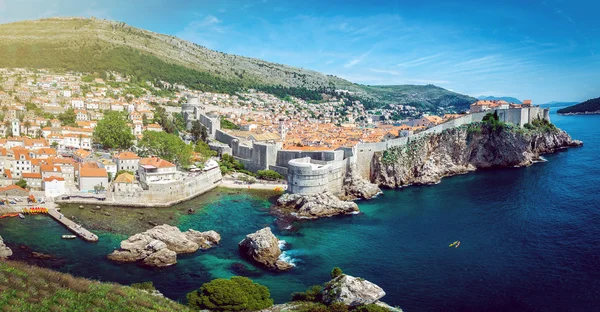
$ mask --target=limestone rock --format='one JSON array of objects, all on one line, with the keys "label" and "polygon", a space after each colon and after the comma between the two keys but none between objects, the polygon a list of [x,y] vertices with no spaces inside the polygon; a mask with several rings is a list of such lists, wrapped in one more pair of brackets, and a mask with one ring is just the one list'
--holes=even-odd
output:
[{"label": "limestone rock", "polygon": [[215,245],[219,243],[221,239],[220,235],[216,231],[212,231],[201,232],[191,229],[184,233],[188,239],[196,243],[200,248],[204,250],[210,248]]},{"label": "limestone rock", "polygon": [[371,181],[381,186],[395,188],[415,184],[431,184],[438,183],[443,177],[461,174],[480,169],[503,167],[527,166],[539,160],[541,154],[554,152],[562,148],[581,146],[582,142],[571,139],[567,133],[561,130],[547,132],[539,131],[520,131],[514,128],[494,131],[485,127],[480,128],[475,131],[470,131],[468,125],[455,128],[448,129],[438,134],[431,134],[414,140],[404,146],[395,147],[383,152],[376,152],[372,160]]},{"label": "limestone rock", "polygon": [[344,199],[370,199],[381,193],[380,188],[376,185],[361,177],[352,166],[346,175],[344,182],[343,189],[345,194]]},{"label": "limestone rock", "polygon": [[4,244],[2,237],[0,237],[0,258],[6,258],[12,256],[13,253],[11,249]]},{"label": "limestone rock", "polygon": [[207,249],[217,244],[220,240],[220,235],[214,231],[200,232],[191,229],[183,233],[176,227],[164,224],[153,228],[144,232],[136,234],[121,242],[119,249],[108,255],[108,259],[119,262],[135,262],[140,261],[147,265],[161,267],[171,265],[176,263],[176,255],[182,253],[191,253],[196,251],[200,248]]},{"label": "limestone rock", "polygon": [[342,214],[350,214],[359,212],[358,206],[355,202],[341,200],[330,192],[325,192],[323,193],[309,195],[291,194],[287,193],[280,196],[274,209],[279,212],[295,217],[295,218],[314,219],[322,217],[329,217]]},{"label": "limestone rock", "polygon": [[363,279],[347,275],[341,275],[328,282],[323,290],[323,301],[327,304],[335,303],[335,302],[344,304],[352,307],[360,305],[377,303],[379,299],[386,295],[385,294],[384,290],[375,284]]},{"label": "limestone rock", "polygon": [[266,227],[254,233],[246,235],[246,238],[239,243],[239,248],[242,255],[246,256],[268,268],[269,268],[281,271],[292,269],[293,265],[284,261],[279,259],[282,252],[279,247],[279,239],[272,233],[270,228]]},{"label": "limestone rock", "polygon": [[164,267],[172,265],[177,263],[177,253],[167,248],[165,248],[151,254],[142,261],[146,265],[156,267]]}]

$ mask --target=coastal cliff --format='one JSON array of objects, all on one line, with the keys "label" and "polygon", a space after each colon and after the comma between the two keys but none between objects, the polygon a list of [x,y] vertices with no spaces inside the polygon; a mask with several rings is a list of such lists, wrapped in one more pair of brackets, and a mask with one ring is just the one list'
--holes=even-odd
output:
[{"label": "coastal cliff", "polygon": [[371,181],[381,186],[395,188],[413,184],[429,184],[438,183],[443,177],[466,173],[478,169],[523,166],[527,166],[540,159],[540,154],[551,153],[564,148],[582,146],[582,142],[572,139],[565,131],[558,129],[549,123],[539,126],[530,126],[522,128],[507,124],[493,125],[482,123],[472,123],[435,134],[427,135],[410,142],[404,146],[395,147],[386,151],[375,153],[372,162]]}]

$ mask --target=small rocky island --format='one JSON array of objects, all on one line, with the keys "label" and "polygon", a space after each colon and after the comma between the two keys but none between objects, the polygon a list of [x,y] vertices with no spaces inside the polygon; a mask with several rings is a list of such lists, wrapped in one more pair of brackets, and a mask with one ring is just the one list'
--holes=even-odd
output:
[{"label": "small rocky island", "polygon": [[294,267],[293,265],[280,259],[279,258],[282,252],[279,246],[279,240],[271,231],[270,227],[266,227],[256,232],[248,235],[239,243],[239,248],[242,255],[251,259],[267,268],[280,271],[285,271]]},{"label": "small rocky island", "polygon": [[155,267],[166,267],[177,263],[177,254],[188,253],[192,253],[200,249],[204,250],[212,247],[220,242],[221,238],[217,232],[213,231],[199,232],[191,229],[185,232],[181,232],[177,227],[163,224],[141,233],[136,234],[121,242],[119,249],[108,255],[108,259],[118,262],[140,262],[145,265]]},{"label": "small rocky island", "polygon": [[3,240],[1,236],[0,237],[0,258],[6,258],[12,256],[13,253],[11,249],[5,245]]},{"label": "small rocky island", "polygon": [[307,195],[294,194],[286,193],[279,197],[277,204],[273,207],[273,211],[280,216],[285,216],[297,219],[315,219],[323,217],[332,217],[330,216],[358,213],[359,209],[357,203],[350,201],[343,201],[336,196],[329,192]]}]

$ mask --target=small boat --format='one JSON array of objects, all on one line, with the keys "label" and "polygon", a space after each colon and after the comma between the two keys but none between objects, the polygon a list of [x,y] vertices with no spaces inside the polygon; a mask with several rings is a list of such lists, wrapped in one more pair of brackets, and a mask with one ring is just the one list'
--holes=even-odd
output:
[{"label": "small boat", "polygon": [[62,238],[65,239],[72,239],[76,238],[76,235],[62,235]]},{"label": "small boat", "polygon": [[18,216],[19,218],[24,219],[25,219],[25,216],[21,213],[19,213]]},{"label": "small boat", "polygon": [[460,242],[459,240],[455,246],[455,248],[458,248],[460,244]]},{"label": "small boat", "polygon": [[461,243],[457,240],[458,241],[455,241],[448,246],[451,247],[452,247],[458,244],[459,244]]}]

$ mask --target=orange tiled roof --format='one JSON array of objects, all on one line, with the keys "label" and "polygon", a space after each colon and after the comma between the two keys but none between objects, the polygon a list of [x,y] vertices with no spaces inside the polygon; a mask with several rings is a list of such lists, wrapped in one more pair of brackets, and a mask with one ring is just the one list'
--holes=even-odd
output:
[{"label": "orange tiled roof", "polygon": [[132,152],[121,152],[115,156],[115,158],[120,160],[131,159],[140,159],[140,157],[136,154]]},{"label": "orange tiled roof", "polygon": [[66,180],[62,177],[52,176],[48,177],[47,177],[43,179],[45,182],[49,182],[55,180],[59,181],[63,181]]},{"label": "orange tiled roof", "polygon": [[141,165],[146,165],[153,166],[157,168],[162,168],[175,167],[175,165],[169,162],[158,157],[151,157],[149,158],[144,158],[139,161],[140,166]]},{"label": "orange tiled roof", "polygon": [[79,173],[81,177],[107,177],[107,173],[105,169],[103,168],[94,168],[82,167],[79,169]]},{"label": "orange tiled roof", "polygon": [[22,172],[22,177],[24,178],[37,179],[41,179],[42,177],[41,173],[40,173]]}]

